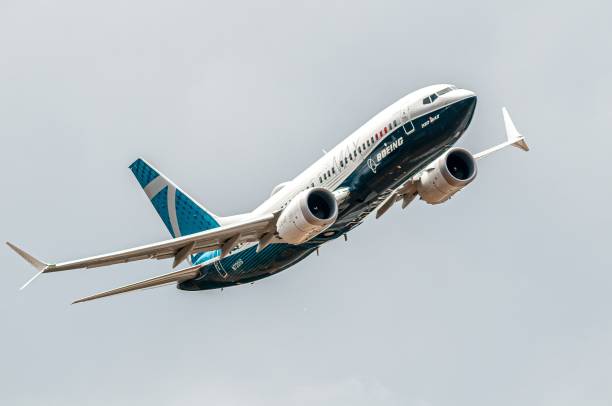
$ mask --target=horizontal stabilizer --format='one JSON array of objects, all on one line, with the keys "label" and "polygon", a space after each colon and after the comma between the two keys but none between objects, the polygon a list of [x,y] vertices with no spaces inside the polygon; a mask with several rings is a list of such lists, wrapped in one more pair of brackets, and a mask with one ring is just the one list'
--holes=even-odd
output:
[{"label": "horizontal stabilizer", "polygon": [[149,279],[121,287],[96,294],[79,299],[73,302],[73,304],[89,301],[101,298],[137,290],[155,287],[175,282],[180,282],[194,278],[199,275],[200,265],[188,268]]}]

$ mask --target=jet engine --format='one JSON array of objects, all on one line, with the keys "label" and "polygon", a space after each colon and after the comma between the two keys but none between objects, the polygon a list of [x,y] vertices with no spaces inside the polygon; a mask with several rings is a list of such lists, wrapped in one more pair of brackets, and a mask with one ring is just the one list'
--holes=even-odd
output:
[{"label": "jet engine", "polygon": [[293,198],[286,208],[282,212],[279,217],[277,224],[278,237],[284,242],[295,245],[303,243],[309,240],[329,227],[335,222],[338,214],[338,205],[334,194],[324,188],[311,188],[303,191]]},{"label": "jet engine", "polygon": [[430,204],[437,204],[445,202],[454,194],[469,184],[475,179],[477,172],[477,167],[475,159],[469,151],[461,148],[452,148],[431,164],[425,170],[416,184],[417,191],[421,198],[423,200]]}]

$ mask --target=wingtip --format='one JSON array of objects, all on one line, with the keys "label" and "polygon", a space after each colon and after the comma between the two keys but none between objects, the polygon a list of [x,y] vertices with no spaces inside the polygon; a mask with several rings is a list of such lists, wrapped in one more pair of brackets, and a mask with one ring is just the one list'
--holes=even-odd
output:
[{"label": "wingtip", "polygon": [[526,152],[528,152],[530,149],[524,138],[524,137],[521,136],[518,140],[513,143],[513,145]]},{"label": "wingtip", "polygon": [[504,122],[505,129],[508,140],[514,146],[524,151],[529,151],[529,147],[526,141],[524,136],[519,133],[506,107],[502,107],[502,111]]},{"label": "wingtip", "polygon": [[38,272],[23,285],[21,286],[19,290],[23,290],[32,282],[37,278],[43,273],[44,273],[44,269]]},{"label": "wingtip", "polygon": [[9,247],[26,261],[29,263],[40,272],[44,272],[49,266],[49,264],[39,260],[25,251],[13,244],[7,241],[6,243]]}]

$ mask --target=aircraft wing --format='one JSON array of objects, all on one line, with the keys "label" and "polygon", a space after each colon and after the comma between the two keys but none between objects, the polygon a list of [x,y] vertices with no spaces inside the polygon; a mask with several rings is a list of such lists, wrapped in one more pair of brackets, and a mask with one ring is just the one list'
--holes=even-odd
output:
[{"label": "aircraft wing", "polygon": [[[278,213],[262,215],[233,224],[177,238],[101,255],[70,261],[53,264],[42,262],[9,242],[6,243],[18,254],[37,269],[38,274],[85,268],[92,268],[147,259],[159,259],[174,258],[174,268],[191,254],[221,249],[221,256],[225,257],[233,248],[242,243],[258,241],[267,245],[275,230]],[[34,279],[33,277],[22,288]]]},{"label": "aircraft wing", "polygon": [[473,155],[475,159],[479,159],[491,154],[508,146],[514,146],[525,151],[529,151],[529,148],[524,138],[517,130],[506,108],[503,106],[502,111],[507,141],[503,143]]},{"label": "aircraft wing", "polygon": [[[417,195],[417,183],[421,174],[425,171],[432,169],[427,167],[408,180],[395,190],[377,207],[376,218],[380,217],[384,214],[397,202],[401,200],[403,209],[411,203]],[[509,146],[513,146],[525,151],[529,151],[529,148],[524,137],[517,130],[506,108],[502,107],[502,112],[507,140],[504,142],[493,147],[473,155],[473,158],[477,160]]]}]

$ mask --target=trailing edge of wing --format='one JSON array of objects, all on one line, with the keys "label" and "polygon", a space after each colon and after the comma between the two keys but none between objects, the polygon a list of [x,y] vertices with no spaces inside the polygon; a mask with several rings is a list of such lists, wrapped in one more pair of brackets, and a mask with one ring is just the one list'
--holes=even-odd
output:
[{"label": "trailing edge of wing", "polygon": [[173,272],[121,287],[96,294],[79,299],[73,302],[73,304],[80,303],[132,291],[155,287],[175,282],[180,282],[191,279],[198,276],[201,265],[196,266]]},{"label": "trailing edge of wing", "polygon": [[275,228],[275,222],[276,214],[267,214],[245,220],[238,223],[151,244],[129,249],[71,261],[54,264],[47,264],[38,260],[12,244],[7,243],[14,251],[37,269],[41,273],[46,273],[76,269],[98,267],[146,259],[157,259],[174,258],[182,261],[186,254],[210,251],[222,248],[225,242],[238,234],[240,239],[234,243],[258,241],[263,234],[268,233]]}]

